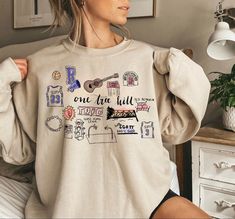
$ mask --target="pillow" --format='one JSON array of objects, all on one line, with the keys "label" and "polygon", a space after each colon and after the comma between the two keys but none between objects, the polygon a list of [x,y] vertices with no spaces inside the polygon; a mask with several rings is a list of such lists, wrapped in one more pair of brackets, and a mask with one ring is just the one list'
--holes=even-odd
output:
[{"label": "pillow", "polygon": [[10,164],[5,162],[1,156],[0,158],[0,175],[17,181],[27,183],[32,183],[32,181],[34,174],[34,162],[24,165],[19,165],[21,166]]}]

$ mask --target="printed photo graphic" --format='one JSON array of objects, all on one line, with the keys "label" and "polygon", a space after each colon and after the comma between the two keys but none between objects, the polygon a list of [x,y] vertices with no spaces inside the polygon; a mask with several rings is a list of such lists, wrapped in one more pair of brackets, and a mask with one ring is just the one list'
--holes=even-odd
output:
[{"label": "printed photo graphic", "polygon": [[90,145],[91,144],[115,143],[117,142],[115,133],[114,132],[112,128],[108,126],[104,127],[104,129],[103,131],[99,131],[98,128],[99,127],[95,124],[88,128],[88,133],[86,137]]}]

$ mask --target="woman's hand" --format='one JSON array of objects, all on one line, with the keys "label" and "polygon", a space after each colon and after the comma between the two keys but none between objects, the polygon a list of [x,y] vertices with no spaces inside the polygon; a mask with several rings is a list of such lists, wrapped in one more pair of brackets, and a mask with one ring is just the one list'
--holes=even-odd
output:
[{"label": "woman's hand", "polygon": [[19,69],[21,73],[21,77],[23,81],[26,77],[28,73],[27,62],[27,60],[25,59],[14,59],[14,61]]}]

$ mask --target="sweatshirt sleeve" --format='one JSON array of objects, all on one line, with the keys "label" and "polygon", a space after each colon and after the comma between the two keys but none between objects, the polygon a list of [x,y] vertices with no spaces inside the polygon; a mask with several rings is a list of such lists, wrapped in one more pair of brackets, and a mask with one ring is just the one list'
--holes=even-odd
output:
[{"label": "sweatshirt sleeve", "polygon": [[18,165],[29,163],[34,160],[35,152],[35,146],[36,138],[35,131],[36,123],[35,104],[35,100],[32,99],[30,92],[30,90],[34,85],[28,82],[30,77],[28,74],[27,80],[21,81],[21,75],[19,69],[11,58],[9,58],[0,63],[0,154],[6,162]]},{"label": "sweatshirt sleeve", "polygon": [[158,112],[162,138],[163,142],[173,144],[179,144],[185,142],[194,136],[199,129],[207,107],[210,89],[210,83],[205,74],[201,66],[198,65],[189,58],[180,50],[171,47],[169,50],[157,50],[154,54],[154,66],[157,71],[156,78],[157,96]]}]

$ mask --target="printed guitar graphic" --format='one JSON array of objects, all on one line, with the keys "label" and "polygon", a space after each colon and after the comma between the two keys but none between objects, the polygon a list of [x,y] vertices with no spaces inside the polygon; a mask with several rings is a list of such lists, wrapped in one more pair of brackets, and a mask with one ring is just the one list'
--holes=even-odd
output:
[{"label": "printed guitar graphic", "polygon": [[98,78],[94,80],[87,80],[84,84],[84,88],[87,92],[91,93],[97,88],[102,87],[104,81],[106,81],[113,78],[118,78],[119,76],[119,74],[117,73],[114,74],[108,77],[102,79]]}]

